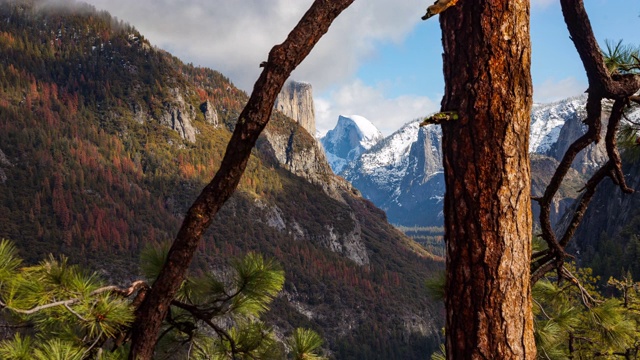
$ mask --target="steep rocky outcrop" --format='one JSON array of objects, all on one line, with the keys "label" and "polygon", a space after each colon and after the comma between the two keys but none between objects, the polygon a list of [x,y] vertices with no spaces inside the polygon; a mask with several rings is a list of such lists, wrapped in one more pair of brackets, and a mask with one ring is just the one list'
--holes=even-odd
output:
[{"label": "steep rocky outcrop", "polygon": [[331,197],[338,200],[342,199],[344,193],[359,195],[358,191],[347,181],[334,175],[327,161],[326,155],[316,140],[308,132],[304,131],[294,123],[288,123],[282,119],[274,119],[263,133],[263,141],[258,142],[257,147],[264,155],[270,158],[276,164],[320,187]]},{"label": "steep rocky outcrop", "polygon": [[288,81],[283,87],[275,102],[275,109],[297,122],[301,126],[310,134],[315,135],[316,130],[315,121],[315,115],[312,88],[311,84],[302,82],[292,81]]},{"label": "steep rocky outcrop", "polygon": [[160,123],[178,132],[182,138],[191,142],[195,142],[196,129],[194,128],[192,124],[195,117],[195,110],[193,106],[185,101],[180,90],[180,89],[175,88],[170,90],[171,100],[164,102],[164,109],[159,119]]},{"label": "steep rocky outcrop", "polygon": [[200,109],[204,116],[206,123],[217,127],[219,125],[219,121],[218,114],[213,104],[210,100],[207,99],[207,100],[200,105]]}]

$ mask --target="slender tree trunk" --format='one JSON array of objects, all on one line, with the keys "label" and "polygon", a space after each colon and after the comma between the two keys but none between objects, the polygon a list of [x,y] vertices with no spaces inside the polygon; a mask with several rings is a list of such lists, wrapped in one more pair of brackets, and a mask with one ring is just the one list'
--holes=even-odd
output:
[{"label": "slender tree trunk", "polygon": [[463,0],[440,15],[443,34],[445,91],[441,110],[458,112],[459,119],[443,124],[443,147],[446,188],[445,203],[445,238],[447,249],[446,308],[446,345],[448,359],[534,359],[536,354],[533,332],[529,263],[531,254],[531,234],[530,171],[528,145],[532,89],[530,74],[529,0]]},{"label": "slender tree trunk", "polygon": [[137,360],[152,358],[159,330],[166,315],[171,302],[184,279],[200,239],[210,224],[214,216],[235,190],[246,167],[252,149],[257,139],[269,120],[275,99],[285,81],[293,70],[298,66],[328,29],[335,18],[355,0],[316,0],[307,12],[282,44],[276,46],[270,51],[267,62],[260,65],[265,68],[256,82],[250,98],[239,118],[235,129],[227,148],[220,168],[213,179],[205,188],[189,210],[169,252],[167,261],[144,301],[136,312],[136,319],[132,327],[132,343],[129,358]]}]

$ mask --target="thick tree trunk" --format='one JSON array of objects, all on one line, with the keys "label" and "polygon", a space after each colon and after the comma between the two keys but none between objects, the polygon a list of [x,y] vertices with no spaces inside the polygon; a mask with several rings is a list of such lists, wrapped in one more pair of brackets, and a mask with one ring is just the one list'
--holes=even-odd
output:
[{"label": "thick tree trunk", "polygon": [[530,170],[528,144],[532,90],[530,72],[529,0],[463,0],[440,15],[443,34],[445,89],[442,111],[458,111],[459,119],[442,125],[446,189],[445,202],[445,240],[447,245],[446,318],[446,345],[448,359],[534,359],[536,354],[533,332],[529,267],[531,252]]},{"label": "thick tree trunk", "polygon": [[136,312],[136,319],[132,327],[132,343],[129,358],[137,360],[152,358],[159,330],[166,315],[170,304],[184,279],[199,241],[218,211],[235,190],[246,167],[252,149],[261,132],[268,122],[277,95],[292,71],[298,66],[328,29],[335,18],[355,0],[316,0],[307,12],[282,44],[275,46],[269,53],[268,61],[262,64],[264,70],[255,84],[250,98],[239,118],[234,132],[229,143],[220,168],[213,179],[206,187],[187,213],[180,230],[169,252],[167,261],[144,301]]}]

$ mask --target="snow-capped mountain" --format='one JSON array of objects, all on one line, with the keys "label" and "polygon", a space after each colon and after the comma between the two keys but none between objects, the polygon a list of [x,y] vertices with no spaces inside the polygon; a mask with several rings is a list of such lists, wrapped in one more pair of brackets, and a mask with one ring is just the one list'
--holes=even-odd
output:
[{"label": "snow-capped mountain", "polygon": [[435,126],[419,128],[417,120],[409,123],[365,152],[355,161],[348,164],[340,174],[352,183],[367,198],[386,212],[391,223],[437,225],[442,223],[440,202],[444,193],[444,180],[441,165],[442,161],[440,140],[441,136],[440,127]]},{"label": "snow-capped mountain", "polygon": [[585,104],[587,99],[586,95],[583,95],[548,104],[534,104],[532,109],[531,120],[531,126],[529,150],[530,153],[547,154],[551,148],[557,141],[561,130],[568,118],[575,116],[582,118],[586,116]]},{"label": "snow-capped mountain", "polygon": [[[442,224],[442,201],[445,191],[440,138],[441,134],[440,126],[430,126],[419,128],[417,120],[409,123],[391,135],[365,151],[356,146],[349,148],[348,142],[342,142],[342,154],[356,155],[351,161],[349,156],[341,156],[339,166],[331,165],[335,172],[351,182],[363,195],[386,212],[391,223],[409,226],[418,225],[429,226]],[[541,156],[532,157],[532,162],[542,162],[531,168],[535,171],[549,171],[553,169],[571,143],[585,132],[586,127],[582,122],[586,115],[585,106],[587,96],[579,96],[548,104],[535,104],[531,116],[530,152]],[[607,158],[603,140],[596,146],[590,146],[579,154],[574,162],[573,167],[576,171],[571,173],[571,178],[568,182],[572,184],[580,184],[582,180],[577,178],[594,171]],[[561,212],[575,192],[570,189],[562,189],[562,199],[558,199],[557,211]],[[533,178],[536,183],[532,185],[536,191],[545,186],[550,174],[534,174]],[[336,126],[335,133],[346,134],[344,121]],[[626,117],[640,119],[640,110],[635,110]],[[606,112],[603,116],[603,121],[609,118]],[[560,214],[554,214],[554,218],[558,218]],[[343,135],[343,139],[349,136]]]},{"label": "snow-capped mountain", "polygon": [[357,115],[345,116],[341,115],[335,128],[329,131],[320,141],[324,148],[329,162],[335,173],[340,173],[343,168],[350,162],[356,159],[365,151],[369,149],[385,137],[381,133],[368,119]]}]

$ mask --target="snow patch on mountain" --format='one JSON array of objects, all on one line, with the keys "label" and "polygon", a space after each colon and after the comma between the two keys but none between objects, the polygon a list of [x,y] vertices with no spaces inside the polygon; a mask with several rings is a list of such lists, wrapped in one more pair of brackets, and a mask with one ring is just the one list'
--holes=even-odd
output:
[{"label": "snow patch on mountain", "polygon": [[419,126],[418,122],[414,121],[405,125],[369,151],[363,154],[361,158],[363,163],[362,170],[367,173],[371,173],[381,168],[394,167],[401,165],[406,158],[413,143],[417,142]]},{"label": "snow patch on mountain", "polygon": [[[334,171],[352,183],[364,196],[386,212],[389,220],[393,223],[411,226],[417,224],[423,226],[442,225],[442,202],[445,189],[441,149],[441,128],[437,126],[427,126],[420,128],[417,120],[409,123],[388,137],[375,144],[352,159],[335,158],[333,162],[340,165],[334,167]],[[586,116],[586,94],[547,104],[534,104],[531,115],[530,152],[557,159],[563,155],[570,143],[583,134],[586,128],[582,121]],[[586,148],[575,161],[574,169],[585,174],[599,167],[603,160],[600,149]],[[636,107],[627,114],[628,119],[640,119],[640,107]],[[603,114],[603,120],[609,119],[606,110]]]},{"label": "snow patch on mountain", "polygon": [[340,115],[336,127],[328,132],[320,141],[324,148],[330,165],[335,173],[340,173],[347,164],[356,159],[364,152],[372,147],[384,138],[381,132],[366,118],[358,115],[352,115],[348,116]]},{"label": "snow patch on mountain", "polygon": [[360,144],[366,149],[370,148],[383,138],[382,134],[369,120],[364,117],[357,115],[353,115],[346,117],[352,121],[357,125],[357,129],[361,137]]},{"label": "snow patch on mountain", "polygon": [[584,114],[587,95],[576,96],[564,100],[549,104],[534,104],[532,109],[531,120],[531,127],[529,149],[530,153],[546,154],[550,150],[551,146],[557,142],[561,130],[567,119],[573,114]]}]

